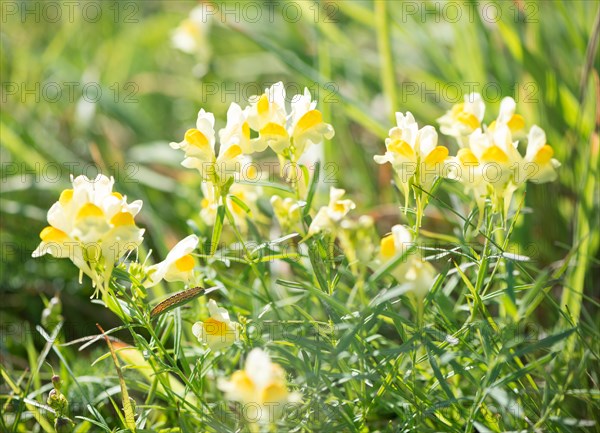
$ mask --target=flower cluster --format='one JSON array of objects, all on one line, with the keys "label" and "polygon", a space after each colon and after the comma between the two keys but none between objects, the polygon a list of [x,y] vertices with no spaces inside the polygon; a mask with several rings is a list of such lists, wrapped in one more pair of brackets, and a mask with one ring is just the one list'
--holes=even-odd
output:
[{"label": "flower cluster", "polygon": [[330,192],[330,197],[328,205],[321,207],[312,221],[308,231],[309,235],[324,232],[334,235],[339,227],[339,224],[348,213],[348,212],[356,207],[355,203],[349,199],[342,199],[345,193],[345,190],[331,187]]},{"label": "flower cluster", "polygon": [[[456,105],[445,115],[439,119],[443,132],[456,138],[461,148],[456,155],[448,160],[447,177],[460,181],[473,196],[478,206],[481,220],[486,199],[491,198],[493,212],[501,213],[506,218],[509,210],[513,193],[527,181],[539,183],[552,181],[557,177],[556,170],[561,164],[553,157],[554,152],[551,146],[547,144],[545,132],[535,124],[525,133],[525,119],[516,112],[516,104],[513,98],[507,97],[502,100],[497,118],[487,126],[481,123],[485,107],[479,94],[475,93],[465,96],[465,104]],[[518,150],[519,141],[513,137],[526,137],[527,145],[524,158]],[[477,127],[465,128],[465,119],[471,119],[469,125]],[[479,122],[473,120],[477,114]]]},{"label": "flower cluster", "polygon": [[217,154],[215,150],[216,139],[214,115],[201,109],[199,113],[195,128],[187,130],[181,142],[172,142],[170,147],[184,151],[186,157],[182,163],[184,167],[197,169],[202,178],[206,201],[203,205],[204,213],[203,218],[216,212],[217,206],[222,203],[233,181],[243,168],[251,162],[249,155],[271,148],[277,155],[281,163],[290,162],[294,169],[287,172],[288,180],[297,182],[298,172],[295,168],[298,161],[308,148],[334,136],[333,127],[323,121],[323,117],[312,98],[308,89],[292,98],[289,111],[286,106],[286,92],[282,81],[264,90],[263,95],[256,95],[249,98],[250,105],[242,109],[236,102],[232,103],[228,109],[226,126],[218,131],[220,146]]},{"label": "flower cluster", "polygon": [[94,180],[82,175],[72,179],[72,189],[63,190],[59,198],[48,211],[47,218],[49,225],[40,232],[41,242],[31,256],[36,257],[48,254],[58,258],[68,258],[85,274],[90,277],[97,291],[106,288],[114,265],[126,252],[136,248],[142,242],[144,230],[137,227],[134,218],[143,206],[140,200],[128,203],[126,197],[117,192],[113,192],[114,179],[99,174]]},{"label": "flower cluster", "polygon": [[424,191],[428,192],[431,188],[435,179],[441,176],[444,164],[448,156],[448,150],[445,146],[437,146],[438,136],[435,128],[429,125],[419,128],[411,112],[404,113],[396,113],[397,126],[389,130],[389,137],[385,140],[386,150],[385,155],[378,155],[373,158],[379,164],[390,163],[398,175],[398,180],[405,198],[405,211],[408,207],[409,196],[411,187],[417,202],[417,223],[419,227],[423,209],[427,202],[427,195],[423,195]]},{"label": "flower cluster", "polygon": [[[485,104],[479,94],[473,93],[465,96],[465,102],[456,105],[439,119],[441,133],[455,138],[460,148],[455,156],[450,156],[447,147],[437,145],[438,137],[434,128],[429,125],[419,128],[411,112],[396,114],[397,126],[391,129],[385,142],[386,154],[374,156],[375,161],[380,164],[391,163],[405,199],[405,209],[407,209],[411,192],[416,200],[416,227],[420,226],[423,211],[436,179],[444,177],[460,181],[473,196],[479,209],[480,225],[486,200],[491,199],[493,213],[501,213],[506,218],[514,191],[527,181],[540,183],[554,180],[560,163],[553,157],[553,148],[547,144],[545,132],[535,124],[525,133],[525,119],[516,112],[516,104],[512,97],[502,99],[499,113],[496,119],[488,125],[484,124]],[[513,137],[527,137],[527,148],[524,158],[518,150],[519,141]]]}]

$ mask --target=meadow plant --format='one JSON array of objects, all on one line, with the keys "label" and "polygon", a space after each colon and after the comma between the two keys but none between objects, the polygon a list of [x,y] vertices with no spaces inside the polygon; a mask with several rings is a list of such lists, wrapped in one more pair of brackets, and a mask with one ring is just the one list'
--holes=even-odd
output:
[{"label": "meadow plant", "polygon": [[[134,221],[143,205],[113,191],[114,180],[102,175],[92,179],[79,175],[48,212],[48,226],[40,232],[41,243],[32,256],[50,255],[69,259],[91,280],[101,303],[119,317],[130,334],[134,345],[109,344],[117,371],[121,371],[119,360],[140,371],[152,397],[176,405],[190,427],[216,430],[237,425],[259,432],[299,422],[309,430],[319,425],[327,429],[338,423],[351,431],[409,405],[419,417],[434,413],[442,423],[459,414],[461,387],[451,376],[463,376],[465,380],[486,380],[493,389],[502,365],[491,366],[494,375],[473,376],[473,366],[460,344],[468,336],[517,367],[530,346],[502,346],[503,333],[482,305],[484,297],[501,297],[501,321],[518,323],[520,306],[512,284],[512,295],[501,290],[505,279],[521,278],[494,239],[505,242],[519,213],[509,214],[512,194],[527,182],[554,181],[559,165],[541,127],[534,125],[526,132],[512,98],[503,99],[498,118],[487,126],[482,121],[486,106],[480,94],[470,94],[439,120],[442,132],[457,139],[457,154],[451,157],[447,146],[438,145],[437,129],[429,125],[419,128],[412,113],[396,113],[397,125],[390,130],[384,155],[374,157],[377,164],[391,163],[404,199],[403,211],[417,216],[410,225],[394,224],[379,241],[372,216],[353,214],[357,207],[341,188],[330,187],[328,204],[318,208],[320,165],[311,173],[298,162],[307,149],[335,136],[333,127],[325,122],[308,89],[293,98],[288,110],[281,81],[253,98],[245,109],[232,102],[224,128],[215,133],[215,115],[200,108],[196,126],[170,147],[184,152],[183,167],[197,170],[202,184],[198,213],[212,233],[194,233],[179,241],[160,263],[149,264],[155,257],[140,258],[144,232]],[[456,256],[445,263],[440,258],[451,257],[451,248],[432,256],[418,239],[425,208],[436,188],[457,180],[473,197],[479,222],[470,226],[471,236],[484,241],[482,249],[457,247],[456,254],[474,257],[480,268],[473,283]],[[252,171],[251,180],[241,178],[242,166],[271,148],[281,165],[293,163],[296,175],[282,174],[278,189],[286,194],[267,196],[260,172]],[[257,344],[257,326],[264,325],[263,314],[281,326],[328,324],[334,334],[302,336],[300,345],[271,335],[266,351]],[[445,291],[462,285],[470,311],[462,327],[447,335],[431,320],[433,311],[449,307]],[[156,414],[151,404],[135,411],[136,402],[123,400],[120,418],[125,428],[142,431],[151,423],[171,432],[166,417]],[[321,417],[310,404],[346,401],[358,391],[354,418]],[[419,388],[424,385],[440,387],[449,407],[431,406],[397,397],[404,387],[412,388],[411,395],[426,400]],[[57,431],[74,431],[75,423],[64,416],[66,400],[55,383],[48,405],[56,411]],[[244,309],[236,308],[236,291],[257,293],[259,316],[249,317]],[[185,289],[154,304],[153,287],[183,281]],[[209,298],[191,324],[182,319],[190,304],[203,295]],[[470,331],[481,314],[485,330],[499,333],[495,340],[480,340]],[[481,395],[471,402],[471,423],[491,410]],[[253,248],[246,237],[250,231],[280,236]],[[310,395],[321,386],[315,380],[322,370],[331,375],[324,396]],[[374,406],[363,397],[383,398],[389,392],[397,401]],[[242,248],[238,256],[227,246],[216,249],[229,231],[231,243]],[[78,422],[102,425],[99,413],[92,409],[95,420],[78,416]],[[118,374],[124,399],[132,384]],[[527,138],[524,158],[513,135]],[[382,337],[398,331],[399,343],[381,341]],[[263,212],[256,205],[263,197],[273,210]],[[352,375],[363,375],[361,380],[348,386],[343,383]],[[524,370],[522,379],[536,389],[535,380]],[[231,280],[230,272],[245,274],[244,282]],[[288,371],[270,359],[272,355],[287,362]],[[434,331],[443,333],[441,342],[431,335]],[[208,251],[201,244],[201,239],[210,239]],[[312,353],[308,349],[313,343],[322,347]],[[232,370],[244,359],[244,370]],[[484,270],[494,262],[492,276]],[[219,308],[215,296],[228,306]],[[410,208],[411,195],[417,203]]]}]

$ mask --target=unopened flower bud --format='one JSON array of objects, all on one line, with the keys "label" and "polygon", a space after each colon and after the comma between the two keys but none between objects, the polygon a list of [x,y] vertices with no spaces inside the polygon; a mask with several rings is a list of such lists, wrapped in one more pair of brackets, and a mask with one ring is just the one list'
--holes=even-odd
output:
[{"label": "unopened flower bud", "polygon": [[48,406],[49,406],[56,411],[57,415],[62,415],[68,411],[68,402],[65,396],[58,390],[54,389],[50,391],[47,401]]},{"label": "unopened flower bud", "polygon": [[53,375],[51,380],[52,380],[53,385],[56,390],[60,390],[62,383],[62,382],[59,376],[57,375]]}]

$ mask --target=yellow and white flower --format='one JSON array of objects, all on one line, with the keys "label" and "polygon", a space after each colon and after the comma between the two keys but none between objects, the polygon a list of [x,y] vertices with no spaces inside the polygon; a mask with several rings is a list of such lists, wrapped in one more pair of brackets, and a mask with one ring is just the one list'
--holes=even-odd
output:
[{"label": "yellow and white flower", "polygon": [[[437,133],[433,127],[428,125],[420,129],[411,112],[396,113],[397,126],[390,130],[389,137],[385,140],[386,150],[385,155],[375,155],[374,160],[379,164],[391,163],[397,175],[397,179],[405,198],[405,210],[408,205],[411,184],[415,187],[414,194],[417,198],[421,196],[420,188],[428,192],[431,188],[434,181],[443,174],[446,161],[448,157],[448,149],[443,146],[437,146]],[[426,199],[419,201],[419,215],[426,203]]]},{"label": "yellow and white flower", "polygon": [[248,355],[244,369],[234,372],[229,380],[222,380],[218,382],[218,386],[225,394],[225,399],[258,406],[256,416],[247,416],[251,420],[264,424],[273,423],[276,419],[269,419],[269,415],[278,415],[287,403],[299,402],[300,398],[298,394],[288,390],[285,372],[278,364],[272,362],[268,354],[259,348],[252,350]]},{"label": "yellow and white flower", "polygon": [[553,148],[547,144],[545,132],[538,125],[533,125],[529,132],[526,153],[524,160],[523,177],[526,179],[536,183],[541,183],[554,181],[557,177],[556,169],[561,165],[559,161],[553,158],[554,152]]},{"label": "yellow and white flower", "polygon": [[331,124],[325,123],[321,112],[316,109],[316,101],[313,101],[309,90],[306,87],[303,95],[298,94],[292,99],[289,126],[288,130],[289,134],[292,138],[293,150],[293,161],[297,161],[309,146],[320,144],[325,139],[331,139],[336,134]]},{"label": "yellow and white flower", "polygon": [[120,193],[112,191],[114,179],[99,174],[94,180],[82,175],[72,179],[73,188],[64,190],[59,199],[49,210],[47,216],[49,226],[43,229],[40,234],[41,242],[31,256],[38,257],[47,254],[61,258],[70,258],[79,269],[91,278],[95,287],[106,288],[115,263],[128,251],[137,248],[142,241],[144,230],[137,227],[134,220],[142,205],[140,200],[129,203]]},{"label": "yellow and white flower", "polygon": [[244,160],[241,145],[236,143],[232,140],[221,144],[218,157],[215,153],[215,134],[214,127],[215,119],[213,114],[201,109],[198,114],[196,128],[190,129],[185,133],[184,140],[178,143],[173,142],[169,145],[174,149],[182,149],[185,153],[185,159],[181,164],[187,168],[194,168],[199,171],[203,181],[218,187],[223,186],[232,177],[241,170]]},{"label": "yellow and white flower", "polygon": [[230,320],[228,311],[224,308],[220,308],[216,302],[212,299],[207,302],[207,307],[211,316],[204,321],[200,321],[195,323],[192,328],[192,332],[200,342],[207,345],[214,351],[221,350],[230,346],[239,339],[240,325],[236,322]]},{"label": "yellow and white flower", "polygon": [[506,217],[511,202],[512,196],[521,181],[518,178],[523,159],[517,148],[518,142],[513,142],[509,127],[504,124],[497,124],[493,130],[485,133],[480,130],[475,131],[469,138],[469,146],[473,156],[477,159],[483,180],[492,191],[494,210],[500,212]]},{"label": "yellow and white flower", "polygon": [[250,154],[256,151],[261,151],[265,149],[256,149],[255,146],[256,142],[253,142],[250,137],[251,133],[248,118],[250,107],[243,109],[235,102],[230,105],[227,114],[227,126],[219,131],[219,140],[222,146],[229,147],[233,145],[239,146],[244,154]]},{"label": "yellow and white flower", "polygon": [[460,103],[453,106],[448,112],[438,119],[440,126],[440,131],[446,135],[455,137],[461,147],[464,145],[463,138],[481,127],[481,125],[485,112],[485,105],[479,93],[471,93],[464,96],[464,103]]},{"label": "yellow and white flower", "polygon": [[152,287],[164,279],[165,281],[172,282],[180,281],[188,285],[195,283],[197,276],[195,272],[196,260],[191,253],[197,248],[200,239],[195,235],[189,235],[175,245],[167,255],[164,261],[152,266],[147,269],[147,274],[148,278],[143,285],[147,288]]},{"label": "yellow and white flower", "polygon": [[450,158],[447,164],[447,177],[462,183],[467,193],[471,193],[475,200],[479,211],[479,220],[477,227],[481,224],[484,213],[485,201],[489,194],[488,184],[484,181],[483,167],[478,158],[468,146],[459,150],[456,156]]},{"label": "yellow and white flower", "polygon": [[392,227],[391,233],[381,239],[380,248],[380,259],[383,264],[400,255],[405,254],[403,261],[390,272],[398,282],[405,285],[406,291],[414,294],[419,299],[423,299],[432,287],[437,275],[434,267],[428,262],[422,259],[415,254],[408,253],[409,249],[414,245],[413,238],[407,228],[401,225],[396,225]]},{"label": "yellow and white flower", "polygon": [[356,207],[355,203],[349,199],[342,199],[345,193],[345,190],[331,187],[329,204],[320,208],[313,220],[309,228],[309,235],[316,234],[322,232],[330,233],[335,233],[341,220],[348,214],[348,212]]}]

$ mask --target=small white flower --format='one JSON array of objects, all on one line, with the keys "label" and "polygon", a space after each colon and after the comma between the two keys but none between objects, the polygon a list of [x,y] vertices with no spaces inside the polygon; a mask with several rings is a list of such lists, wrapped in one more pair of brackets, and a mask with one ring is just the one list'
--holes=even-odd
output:
[{"label": "small white flower", "polygon": [[195,323],[192,328],[192,332],[199,341],[209,346],[212,350],[216,351],[230,346],[239,339],[240,325],[236,322],[230,321],[229,314],[225,308],[220,308],[216,302],[212,299],[208,301],[207,307],[211,316],[204,321],[200,321]]},{"label": "small white flower", "polygon": [[328,205],[320,208],[312,222],[309,228],[309,234],[315,234],[321,232],[333,233],[338,229],[338,224],[348,213],[348,212],[356,207],[355,203],[349,199],[341,199],[345,193],[345,190],[331,187],[330,192],[330,199]]},{"label": "small white flower", "polygon": [[257,412],[260,423],[274,422],[274,419],[267,419],[270,414],[276,415],[280,414],[285,404],[300,401],[300,396],[296,393],[292,393],[288,390],[284,371],[279,365],[272,362],[268,354],[260,349],[253,349],[248,355],[244,370],[235,371],[229,380],[222,380],[218,382],[218,386],[225,394],[226,399],[240,402],[244,404],[255,404],[260,406]]},{"label": "small white flower", "polygon": [[533,125],[528,135],[528,140],[525,158],[524,157],[523,177],[536,183],[541,183],[553,181],[557,178],[556,169],[560,167],[560,162],[553,158],[554,152],[553,148],[547,144],[545,132],[538,125]]},{"label": "small white flower", "polygon": [[163,279],[169,282],[181,281],[187,284],[193,283],[195,276],[194,270],[196,261],[191,254],[197,247],[199,240],[196,235],[189,235],[175,245],[167,255],[164,261],[152,266],[147,269],[148,279],[143,285],[148,288],[157,284]]},{"label": "small white flower", "polygon": [[434,267],[428,262],[422,259],[415,254],[410,254],[406,255],[409,249],[414,245],[412,236],[408,229],[402,225],[394,225],[391,230],[392,233],[382,238],[380,246],[380,260],[384,263],[399,255],[405,254],[404,259],[391,273],[399,283],[406,285],[408,291],[414,294],[419,299],[423,299],[431,288],[435,280],[437,274]]},{"label": "small white flower", "polygon": [[198,170],[203,180],[217,186],[222,186],[242,168],[243,159],[241,143],[237,143],[233,140],[222,143],[217,157],[215,153],[215,134],[214,127],[215,119],[213,114],[201,109],[198,114],[196,128],[190,129],[185,133],[184,140],[178,143],[173,142],[169,145],[174,149],[182,149],[185,153],[185,160],[180,164],[187,168],[194,168]]},{"label": "small white flower", "polygon": [[479,93],[471,93],[464,96],[464,103],[456,104],[448,112],[438,119],[440,126],[440,130],[443,134],[455,137],[461,146],[463,146],[462,138],[466,136],[481,127],[481,123],[485,113],[485,105]]},{"label": "small white flower", "polygon": [[179,26],[173,31],[171,41],[174,47],[188,54],[197,54],[201,60],[207,60],[210,56],[210,45],[207,40],[208,34],[212,20],[211,14],[207,14],[203,5],[200,5],[190,11],[189,16],[181,22]]}]

